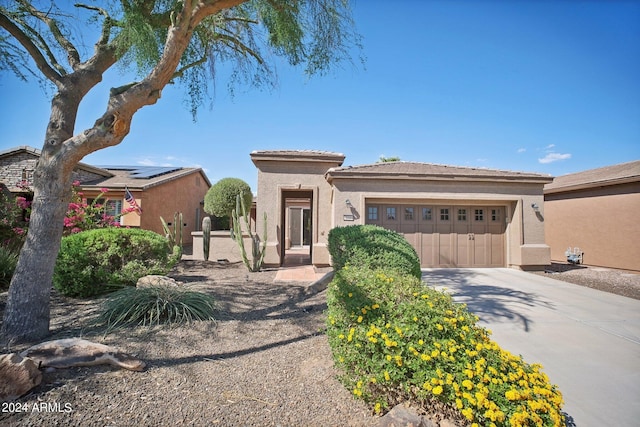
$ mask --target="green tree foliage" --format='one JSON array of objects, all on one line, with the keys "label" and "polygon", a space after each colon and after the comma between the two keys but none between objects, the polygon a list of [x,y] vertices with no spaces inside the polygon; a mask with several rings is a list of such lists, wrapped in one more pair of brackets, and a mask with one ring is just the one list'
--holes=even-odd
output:
[{"label": "green tree foliage", "polygon": [[238,178],[223,178],[213,185],[206,193],[205,198],[204,211],[217,217],[230,216],[232,211],[236,208],[236,199],[238,195],[242,195],[245,206],[251,206],[253,198],[250,186],[244,181]]},{"label": "green tree foliage", "polygon": [[376,162],[378,163],[397,162],[401,161],[400,157],[394,156],[390,157],[386,157],[382,155],[383,156],[380,156],[378,161]]},{"label": "green tree foliage", "polygon": [[[0,2],[0,72],[10,72],[22,79],[33,77],[54,88],[49,122],[45,130],[41,156],[33,175],[34,198],[27,237],[19,258],[9,291],[2,328],[3,338],[14,341],[38,339],[48,335],[51,281],[62,235],[62,225],[69,200],[73,169],[82,158],[101,149],[120,144],[128,134],[134,114],[142,108],[157,103],[166,84],[178,84],[185,88],[189,107],[193,115],[209,96],[209,89],[217,78],[227,79],[231,92],[237,85],[267,87],[275,85],[275,71],[270,59],[280,57],[311,75],[326,73],[333,65],[351,60],[354,47],[359,48],[360,40],[354,28],[348,0],[105,0],[74,4],[61,0],[13,0]],[[75,130],[78,111],[85,96],[101,82],[105,73],[116,65],[126,70],[137,70],[138,80],[110,89],[104,111],[88,129]]]}]

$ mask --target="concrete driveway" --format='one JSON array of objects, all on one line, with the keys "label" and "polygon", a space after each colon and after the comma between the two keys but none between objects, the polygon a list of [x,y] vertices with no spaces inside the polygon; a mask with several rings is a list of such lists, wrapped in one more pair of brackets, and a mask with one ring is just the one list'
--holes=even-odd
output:
[{"label": "concrete driveway", "polygon": [[481,325],[493,331],[492,338],[503,347],[515,354],[521,354],[528,363],[541,363],[551,382],[558,385],[565,399],[564,411],[570,417],[568,425],[581,427],[622,426],[640,426],[640,301],[512,269],[500,268],[496,269],[423,269],[423,278],[430,285],[439,289],[446,288],[456,301],[466,303],[471,312],[479,316]]}]

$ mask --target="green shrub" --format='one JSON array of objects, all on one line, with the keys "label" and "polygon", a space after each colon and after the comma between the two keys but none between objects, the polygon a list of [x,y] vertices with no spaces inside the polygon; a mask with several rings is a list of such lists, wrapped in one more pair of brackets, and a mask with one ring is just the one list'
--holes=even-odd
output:
[{"label": "green shrub", "polygon": [[204,201],[204,208],[205,212],[218,217],[229,217],[231,213],[236,207],[236,197],[241,194],[244,202],[246,206],[251,207],[253,197],[250,186],[244,181],[238,178],[223,178],[213,185],[206,193]]},{"label": "green shrub", "polygon": [[128,287],[117,291],[108,296],[102,307],[97,323],[105,325],[110,329],[131,325],[175,324],[186,323],[197,320],[214,320],[215,302],[213,297],[202,292],[190,291],[181,287],[165,286],[146,286],[141,288],[133,287]]},{"label": "green shrub", "polygon": [[8,245],[0,245],[0,291],[8,289],[11,280],[17,264],[19,252],[18,249],[12,247]]},{"label": "green shrub", "polygon": [[449,295],[427,288],[414,276],[348,267],[338,271],[328,290],[328,335],[336,364],[343,373],[341,380],[354,395],[373,405],[376,412],[381,412],[404,400],[429,407],[436,400],[457,411],[472,425],[521,426],[560,426],[565,424],[561,411],[562,395],[541,370],[541,366],[527,364],[521,358],[502,349],[489,338],[489,331],[477,325],[477,317],[469,312],[464,305],[454,303]]},{"label": "green shrub", "polygon": [[355,225],[351,226],[333,228],[328,234],[328,247],[334,268],[339,270],[346,265],[365,267],[372,269],[384,269],[388,272],[392,270],[420,278],[421,274],[420,261],[416,251],[404,237],[398,233],[375,225]]},{"label": "green shrub", "polygon": [[150,274],[166,274],[179,259],[179,250],[170,253],[167,247],[165,238],[156,233],[147,230],[118,228],[106,228],[86,231],[64,237],[54,271],[53,286],[64,295],[76,297],[88,297],[106,293],[125,286],[134,285],[140,277]]}]

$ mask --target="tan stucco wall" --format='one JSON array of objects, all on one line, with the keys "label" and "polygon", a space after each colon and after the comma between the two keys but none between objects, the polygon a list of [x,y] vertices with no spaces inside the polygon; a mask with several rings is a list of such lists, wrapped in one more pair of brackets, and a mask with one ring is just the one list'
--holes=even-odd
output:
[{"label": "tan stucco wall", "polygon": [[[545,243],[544,226],[543,185],[539,183],[485,182],[457,182],[437,180],[427,181],[388,179],[369,180],[342,178],[332,180],[335,190],[332,217],[332,226],[343,226],[353,224],[364,224],[366,220],[365,204],[374,201],[385,201],[385,203],[404,203],[410,201],[417,204],[435,204],[504,206],[506,213],[506,240],[505,245],[507,266],[522,268],[531,268],[550,264],[550,250]],[[541,211],[537,214],[530,206],[535,203]],[[353,215],[353,221],[345,221],[345,215],[349,218]],[[350,201],[352,208],[347,207],[346,199]]]},{"label": "tan stucco wall", "polygon": [[[230,231],[226,230],[224,231],[211,231],[210,237],[209,261],[226,260],[230,262],[242,262],[242,257],[240,248],[230,235]],[[193,247],[192,258],[196,260],[204,260],[202,231],[192,232]],[[249,259],[251,257],[251,239],[249,235],[245,233],[244,240],[245,250]]]},{"label": "tan stucco wall", "polygon": [[[132,191],[143,211],[139,219],[141,228],[151,230],[163,235],[162,223],[160,219],[161,215],[167,222],[174,223],[174,212],[183,212],[183,241],[185,245],[191,243],[191,233],[200,229],[196,212],[199,211],[199,222],[206,215],[200,204],[209,188],[207,182],[200,173],[193,173],[148,189],[142,192]],[[131,213],[126,216],[135,220],[136,214]]]},{"label": "tan stucco wall", "polygon": [[[262,218],[263,212],[267,212],[267,245],[265,257],[265,264],[269,266],[280,266],[280,235],[285,224],[285,220],[281,210],[284,202],[283,193],[293,191],[309,191],[313,197],[311,210],[312,220],[312,232],[311,241],[312,263],[318,265],[330,265],[330,258],[327,248],[327,235],[332,226],[331,203],[331,187],[324,178],[324,174],[328,168],[339,165],[337,163],[313,161],[298,161],[255,160],[255,164],[258,169],[258,184],[257,217]],[[263,235],[264,226],[262,221],[257,221],[257,231],[259,235]]]},{"label": "tan stucco wall", "polygon": [[555,261],[566,262],[565,252],[568,247],[579,247],[584,253],[583,263],[589,265],[640,271],[640,183],[631,183],[621,185],[563,193],[549,194],[545,197],[546,227],[546,240],[551,248],[551,258]]}]

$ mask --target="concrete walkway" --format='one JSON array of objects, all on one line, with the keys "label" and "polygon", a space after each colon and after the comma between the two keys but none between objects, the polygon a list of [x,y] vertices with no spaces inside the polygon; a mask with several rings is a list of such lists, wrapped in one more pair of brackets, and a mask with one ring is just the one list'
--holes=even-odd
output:
[{"label": "concrete walkway", "polygon": [[640,301],[512,269],[423,269],[423,277],[427,284],[452,293],[456,301],[466,303],[469,309],[480,317],[480,324],[493,331],[492,338],[504,348],[515,354],[521,354],[527,363],[541,363],[551,382],[559,386],[565,401],[564,411],[571,417],[568,424],[580,427],[623,426],[640,426]]},{"label": "concrete walkway", "polygon": [[314,282],[324,277],[326,272],[319,271],[312,265],[301,265],[303,266],[281,267],[277,272],[274,281],[285,281],[308,282]]}]

